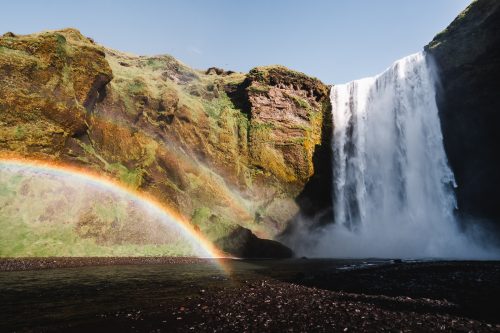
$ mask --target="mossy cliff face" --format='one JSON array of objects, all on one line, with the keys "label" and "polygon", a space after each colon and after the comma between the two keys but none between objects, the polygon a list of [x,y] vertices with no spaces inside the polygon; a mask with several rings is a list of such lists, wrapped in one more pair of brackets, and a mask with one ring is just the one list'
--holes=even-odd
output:
[{"label": "mossy cliff face", "polygon": [[455,174],[458,185],[457,192],[459,211],[465,215],[494,221],[498,224],[500,220],[500,156],[497,145],[500,141],[500,79],[500,2],[495,0],[479,0],[474,2],[426,47],[426,51],[433,56],[439,68],[441,86],[438,92],[438,101],[445,146],[451,166]]},{"label": "mossy cliff face", "polygon": [[321,144],[321,129],[324,112],[327,107],[328,88],[319,81],[281,66],[273,66],[269,67],[259,67],[250,71],[248,78],[250,85],[246,88],[251,109],[250,128],[249,136],[251,164],[271,173],[281,181],[293,185],[300,190],[314,173],[314,168],[312,159],[316,146]]},{"label": "mossy cliff face", "polygon": [[[0,38],[0,73],[4,81],[0,86],[0,152],[45,159],[59,160],[111,175],[127,185],[149,193],[190,219],[196,227],[224,249],[227,237],[243,227],[264,238],[272,238],[286,228],[288,222],[299,210],[296,198],[314,173],[313,154],[322,143],[322,124],[328,101],[328,88],[319,81],[279,66],[257,68],[246,74],[213,69],[203,72],[191,69],[170,56],[143,57],[126,54],[99,46],[72,28],[59,31],[22,36],[9,33]],[[234,248],[234,242],[228,241],[228,251],[243,252]]]},{"label": "mossy cliff face", "polygon": [[0,38],[0,73],[2,80],[0,87],[0,149],[35,155],[57,155],[63,150],[68,138],[83,133],[88,129],[85,120],[86,113],[92,109],[101,88],[112,79],[111,69],[105,59],[103,50],[75,31],[70,29],[55,33],[44,33],[27,36],[16,36],[12,34],[6,34]]}]

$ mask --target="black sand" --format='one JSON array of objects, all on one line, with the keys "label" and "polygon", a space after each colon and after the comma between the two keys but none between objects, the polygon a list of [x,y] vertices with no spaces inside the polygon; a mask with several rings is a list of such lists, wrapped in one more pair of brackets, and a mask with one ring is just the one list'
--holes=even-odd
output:
[{"label": "black sand", "polygon": [[447,331],[462,332],[500,332],[500,262],[449,262],[394,263],[390,261],[368,262],[374,266],[367,267],[360,261],[320,260],[248,261],[227,261],[226,266],[231,272],[228,276],[203,259],[177,258],[48,258],[43,260],[23,259],[0,260],[0,289],[2,297],[0,331],[81,331],[198,332],[202,331],[233,332],[362,332],[366,331],[415,332]]}]

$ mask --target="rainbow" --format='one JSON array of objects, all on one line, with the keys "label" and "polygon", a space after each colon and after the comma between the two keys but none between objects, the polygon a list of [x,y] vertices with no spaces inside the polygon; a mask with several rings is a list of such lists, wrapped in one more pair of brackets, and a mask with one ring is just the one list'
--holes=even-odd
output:
[{"label": "rainbow", "polygon": [[207,258],[212,258],[222,267],[222,258],[227,258],[228,256],[219,250],[197,230],[190,224],[188,220],[181,215],[165,205],[149,194],[126,186],[112,178],[84,168],[57,161],[34,159],[22,157],[0,156],[0,169],[7,167],[21,167],[31,169],[34,171],[41,171],[58,176],[64,176],[75,177],[79,180],[111,191],[117,191],[122,194],[126,195],[127,198],[142,205],[147,209],[154,213],[164,217],[167,221],[171,221],[176,224],[187,238],[192,241],[202,249]]}]

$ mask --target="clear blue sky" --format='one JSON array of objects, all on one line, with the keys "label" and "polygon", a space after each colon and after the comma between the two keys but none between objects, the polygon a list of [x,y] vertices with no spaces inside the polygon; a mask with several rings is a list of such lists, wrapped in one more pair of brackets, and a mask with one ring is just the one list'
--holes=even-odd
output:
[{"label": "clear blue sky", "polygon": [[396,60],[406,55],[417,52],[452,21],[455,16],[469,4],[471,0],[258,0],[251,1],[237,0],[140,0],[135,1],[123,0],[13,0],[0,2],[0,34],[9,31],[20,34],[24,34],[73,26],[105,46],[142,55],[170,54],[187,64],[198,69],[217,66],[233,70],[246,71],[258,65],[281,64],[319,78],[326,83],[340,83],[375,74],[383,70]]}]

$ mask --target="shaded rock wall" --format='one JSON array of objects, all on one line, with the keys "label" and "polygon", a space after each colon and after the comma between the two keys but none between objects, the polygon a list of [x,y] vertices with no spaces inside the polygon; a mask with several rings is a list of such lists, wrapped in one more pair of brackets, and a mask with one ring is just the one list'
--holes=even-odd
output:
[{"label": "shaded rock wall", "polygon": [[441,80],[441,86],[437,95],[445,147],[452,168],[458,184],[457,193],[459,212],[465,216],[489,220],[500,224],[500,153],[498,145],[500,141],[500,45],[500,2],[495,0],[479,0],[474,2],[461,14],[424,49],[433,56],[439,68]]}]

